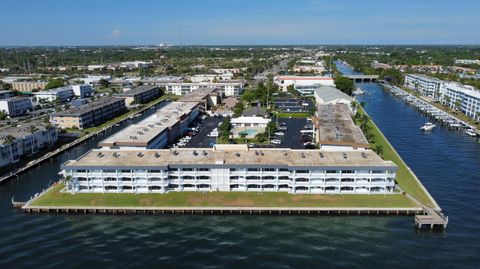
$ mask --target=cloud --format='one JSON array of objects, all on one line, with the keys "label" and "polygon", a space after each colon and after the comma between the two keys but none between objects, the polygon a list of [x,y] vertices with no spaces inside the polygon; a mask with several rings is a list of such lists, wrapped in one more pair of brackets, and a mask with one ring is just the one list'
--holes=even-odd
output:
[{"label": "cloud", "polygon": [[114,30],[113,28],[110,35],[112,38],[116,38],[120,36],[122,32],[120,29],[116,28]]}]

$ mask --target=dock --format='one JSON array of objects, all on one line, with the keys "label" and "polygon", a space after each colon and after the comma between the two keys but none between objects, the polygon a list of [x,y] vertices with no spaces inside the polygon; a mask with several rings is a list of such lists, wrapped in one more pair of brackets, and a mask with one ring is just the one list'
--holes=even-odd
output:
[{"label": "dock", "polygon": [[480,131],[474,126],[434,106],[428,102],[400,88],[386,83],[382,83],[383,88],[385,89],[395,96],[401,99],[405,102],[411,105],[422,113],[430,118],[432,122],[436,122],[438,124],[446,127],[453,130],[459,130],[472,129],[480,137]]},{"label": "dock", "polygon": [[432,230],[436,227],[440,227],[444,229],[447,227],[448,221],[448,216],[443,215],[440,211],[435,210],[431,208],[425,208],[425,214],[423,215],[416,215],[415,218],[415,226],[420,230],[426,227]]}]

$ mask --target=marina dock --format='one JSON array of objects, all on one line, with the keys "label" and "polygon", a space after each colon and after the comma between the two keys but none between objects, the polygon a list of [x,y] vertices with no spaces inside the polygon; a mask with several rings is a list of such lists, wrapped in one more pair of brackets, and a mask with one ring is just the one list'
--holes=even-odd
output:
[{"label": "marina dock", "polygon": [[434,106],[428,102],[400,88],[386,83],[380,84],[387,90],[395,96],[398,97],[407,103],[411,105],[431,119],[431,121],[446,127],[453,130],[461,130],[470,129],[474,130],[478,137],[480,135],[480,131],[474,126]]}]

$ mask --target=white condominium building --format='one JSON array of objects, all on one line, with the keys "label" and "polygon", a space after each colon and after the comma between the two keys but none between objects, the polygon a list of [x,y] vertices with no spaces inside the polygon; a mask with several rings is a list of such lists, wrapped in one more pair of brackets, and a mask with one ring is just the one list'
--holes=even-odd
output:
[{"label": "white condominium building", "polygon": [[404,85],[408,88],[416,91],[420,93],[421,95],[434,98],[438,98],[439,96],[441,86],[444,82],[442,80],[419,74],[406,74],[405,79]]},{"label": "white condominium building", "polygon": [[227,82],[219,81],[221,82],[193,83],[188,83],[184,82],[176,83],[167,83],[166,86],[167,91],[169,94],[180,95],[185,95],[196,90],[205,88],[212,89],[219,89],[223,96],[237,96],[242,94],[244,86],[244,81],[233,81]]},{"label": "white condominium building", "polygon": [[32,121],[32,122],[20,124],[14,127],[7,127],[0,130],[0,167],[17,162],[24,156],[34,153],[41,149],[53,146],[58,139],[57,128],[53,126],[47,125],[39,121]]},{"label": "white condominium building", "polygon": [[38,101],[42,100],[50,102],[52,102],[58,99],[62,102],[65,102],[71,100],[74,96],[74,92],[71,86],[67,86],[63,87],[57,88],[54,89],[36,92],[33,93]]},{"label": "white condominium building", "polygon": [[440,102],[445,105],[451,108],[460,110],[461,111],[468,116],[480,122],[480,91],[476,89],[471,86],[468,86],[457,83],[450,82],[442,84]]},{"label": "white condominium building", "polygon": [[62,165],[63,175],[72,180],[67,185],[71,191],[83,193],[163,193],[172,191],[281,192],[311,194],[315,193],[326,194],[393,194],[397,167],[392,161],[384,161],[371,150],[338,152],[326,152],[318,150],[302,150],[262,148],[250,149],[245,145],[217,145],[212,148],[194,148],[151,150],[96,149],[90,151],[76,160],[68,161]]}]

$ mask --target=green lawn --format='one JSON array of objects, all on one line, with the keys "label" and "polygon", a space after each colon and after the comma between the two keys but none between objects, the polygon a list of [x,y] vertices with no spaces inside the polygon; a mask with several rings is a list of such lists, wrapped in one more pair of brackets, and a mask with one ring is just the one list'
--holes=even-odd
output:
[{"label": "green lawn", "polygon": [[307,118],[311,117],[311,114],[307,112],[301,113],[292,113],[280,112],[275,114],[276,115],[280,118]]},{"label": "green lawn", "polygon": [[53,188],[32,203],[33,206],[102,206],[135,207],[135,206],[152,207],[373,207],[377,208],[386,207],[398,208],[403,207],[416,207],[415,203],[407,197],[401,194],[383,195],[337,195],[293,194],[272,192],[264,193],[242,192],[213,192],[209,193],[191,192],[172,192],[164,194],[101,194],[95,193],[81,194],[61,193],[60,191],[65,185],[60,184]]},{"label": "green lawn", "polygon": [[[375,137],[375,145],[381,145],[383,148],[383,159],[392,161],[400,168],[398,168],[396,180],[397,180],[399,186],[406,192],[411,195],[421,203],[429,206],[433,206],[433,202],[422,188],[411,171],[408,169],[406,164],[378,128],[371,119],[368,124],[370,126]],[[361,107],[359,113],[365,113]]]}]

